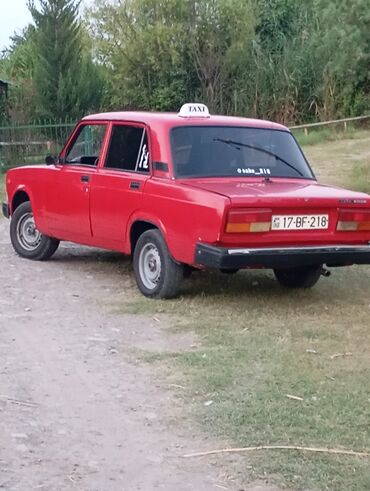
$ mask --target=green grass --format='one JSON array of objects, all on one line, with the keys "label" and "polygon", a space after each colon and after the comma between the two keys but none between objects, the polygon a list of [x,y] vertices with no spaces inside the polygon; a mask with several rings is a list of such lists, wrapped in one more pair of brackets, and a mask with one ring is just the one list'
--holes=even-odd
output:
[{"label": "green grass", "polygon": [[370,159],[368,159],[368,162],[360,164],[353,166],[351,174],[351,188],[363,192],[370,193]]},{"label": "green grass", "polygon": [[301,146],[309,145],[315,145],[326,142],[331,141],[355,139],[360,138],[366,134],[366,130],[359,130],[352,126],[347,126],[346,130],[342,129],[339,131],[334,128],[324,127],[317,129],[308,129],[307,135],[303,130],[291,130],[299,142]]},{"label": "green grass", "polygon": [[[370,289],[370,267],[336,270],[331,278],[321,280],[321,284],[311,291],[292,292],[279,287],[271,274],[264,272],[241,272],[232,278],[217,274],[199,273],[187,285],[182,299],[170,301],[153,301],[137,296],[125,305],[124,310],[131,313],[166,314],[175,330],[193,330],[199,337],[198,347],[188,352],[150,355],[151,361],[160,360],[162,366],[167,366],[169,376],[187,390],[178,389],[178,397],[183,397],[200,427],[233,446],[284,445],[318,446],[370,450],[370,393],[369,389],[370,367],[369,293]],[[245,456],[241,469],[247,482],[267,475],[276,483],[297,489],[370,490],[370,461],[356,458],[292,453],[285,451],[266,451]],[[330,358],[333,354],[348,352],[353,356]],[[286,394],[302,397],[303,401],[287,399]],[[212,404],[205,407],[204,402],[212,400]],[[313,349],[317,354],[306,352]]]},{"label": "green grass", "polygon": [[362,191],[370,192],[370,132],[361,131],[355,134],[355,138],[349,139],[338,139],[334,141],[330,141],[320,144],[304,146],[303,149],[319,181],[323,183],[327,183]]}]

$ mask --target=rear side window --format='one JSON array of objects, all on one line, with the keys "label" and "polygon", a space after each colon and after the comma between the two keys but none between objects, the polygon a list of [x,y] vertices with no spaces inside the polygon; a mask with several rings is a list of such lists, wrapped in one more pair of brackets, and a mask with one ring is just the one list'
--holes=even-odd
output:
[{"label": "rear side window", "polygon": [[149,173],[149,156],[147,132],[144,128],[126,125],[114,125],[113,128],[105,165],[106,168],[128,171]]}]

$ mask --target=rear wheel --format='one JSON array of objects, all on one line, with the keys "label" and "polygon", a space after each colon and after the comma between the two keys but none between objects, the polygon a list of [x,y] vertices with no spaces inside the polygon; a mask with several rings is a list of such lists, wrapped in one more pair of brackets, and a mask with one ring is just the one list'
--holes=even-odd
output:
[{"label": "rear wheel", "polygon": [[28,201],[19,205],[14,212],[11,218],[10,229],[10,237],[14,250],[22,257],[35,260],[45,260],[52,256],[57,249],[59,244],[59,240],[47,236],[41,233],[36,227],[30,202]]},{"label": "rear wheel", "polygon": [[176,263],[171,257],[164,239],[160,231],[156,229],[150,229],[142,234],[139,238],[136,244],[133,257],[133,263],[135,278],[139,289],[146,297],[167,298],[173,298],[178,294],[184,275],[184,270],[183,265]]},{"label": "rear wheel", "polygon": [[293,268],[285,269],[274,269],[275,276],[279,283],[285,287],[290,288],[300,288],[305,289],[313,287],[317,283],[320,278],[322,269],[321,264],[316,266],[309,266]]}]

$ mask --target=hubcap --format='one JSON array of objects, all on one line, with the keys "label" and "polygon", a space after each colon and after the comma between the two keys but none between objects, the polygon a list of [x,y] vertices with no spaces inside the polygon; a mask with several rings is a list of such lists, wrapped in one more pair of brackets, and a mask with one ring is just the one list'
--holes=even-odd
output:
[{"label": "hubcap", "polygon": [[36,249],[40,243],[42,237],[41,233],[37,230],[32,213],[25,213],[20,219],[17,225],[17,238],[22,247],[28,251],[32,251]]},{"label": "hubcap", "polygon": [[144,246],[140,252],[139,259],[139,271],[140,277],[145,287],[151,290],[155,288],[160,280],[161,272],[161,259],[157,247],[153,243],[149,243]]}]

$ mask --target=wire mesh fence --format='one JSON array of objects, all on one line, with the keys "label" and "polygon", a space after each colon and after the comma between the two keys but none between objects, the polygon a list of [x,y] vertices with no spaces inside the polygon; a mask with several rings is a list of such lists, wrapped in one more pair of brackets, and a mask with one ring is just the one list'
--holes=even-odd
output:
[{"label": "wire mesh fence", "polygon": [[68,120],[63,122],[55,122],[27,124],[21,124],[9,126],[0,126],[0,170],[4,171],[11,167],[29,164],[39,163],[43,163],[46,155],[57,155],[65,143],[76,123]]}]

